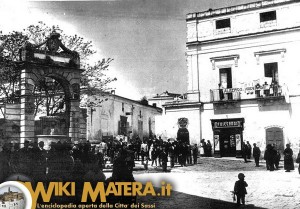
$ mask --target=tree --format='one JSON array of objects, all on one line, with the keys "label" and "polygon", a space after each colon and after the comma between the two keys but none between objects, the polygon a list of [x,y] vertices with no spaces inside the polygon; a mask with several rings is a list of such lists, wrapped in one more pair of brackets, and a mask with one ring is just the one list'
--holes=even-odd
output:
[{"label": "tree", "polygon": [[[102,100],[99,96],[111,89],[107,85],[117,79],[105,76],[113,59],[109,58],[100,60],[95,63],[91,64],[89,59],[91,56],[96,54],[91,41],[86,41],[84,38],[77,35],[67,35],[57,26],[50,27],[40,21],[37,25],[31,25],[22,31],[20,32],[14,31],[7,34],[0,33],[0,38],[1,46],[0,51],[1,55],[0,66],[0,97],[2,101],[2,104],[13,102],[18,102],[18,97],[20,93],[19,85],[20,77],[20,71],[15,61],[19,61],[19,49],[28,41],[35,45],[38,45],[44,42],[54,30],[61,34],[61,40],[68,49],[79,52],[81,63],[81,68],[85,69],[81,76],[81,106],[86,107],[92,107],[100,104]],[[59,85],[54,89],[53,85],[55,81],[45,80],[35,85],[34,89],[36,113],[43,111],[40,107],[42,105],[46,105],[46,114],[48,115],[57,113],[63,105],[64,101],[60,94],[61,92]],[[41,97],[41,92],[43,92],[45,96]]]},{"label": "tree", "polygon": [[141,98],[140,103],[144,105],[148,105],[149,104],[146,96],[145,96]]}]

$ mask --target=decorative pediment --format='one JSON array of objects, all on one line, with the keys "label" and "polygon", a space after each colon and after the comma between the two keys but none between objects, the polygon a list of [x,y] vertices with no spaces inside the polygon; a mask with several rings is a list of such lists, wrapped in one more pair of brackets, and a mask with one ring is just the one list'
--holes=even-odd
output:
[{"label": "decorative pediment", "polygon": [[224,56],[214,57],[210,58],[210,60],[212,64],[212,69],[215,70],[215,62],[230,60],[233,60],[234,62],[235,67],[238,67],[238,63],[239,55],[235,54],[233,55]]},{"label": "decorative pediment", "polygon": [[79,54],[75,51],[73,51],[64,46],[60,39],[60,34],[54,31],[53,31],[47,39],[43,42],[41,44],[35,45],[28,42],[20,49],[20,61],[26,61],[47,64],[65,66],[65,67],[80,68],[80,61]]},{"label": "decorative pediment", "polygon": [[284,61],[286,50],[287,49],[282,48],[284,49],[279,49],[264,51],[254,52],[254,56],[256,57],[257,65],[261,64],[260,63],[260,57],[263,56],[276,54],[280,54],[282,61],[283,63]]}]

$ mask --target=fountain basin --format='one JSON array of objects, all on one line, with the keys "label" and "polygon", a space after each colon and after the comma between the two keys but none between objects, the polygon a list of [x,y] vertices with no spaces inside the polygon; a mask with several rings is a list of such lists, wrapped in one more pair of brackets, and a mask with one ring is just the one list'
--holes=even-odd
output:
[{"label": "fountain basin", "polygon": [[46,150],[50,150],[50,146],[52,142],[55,142],[56,143],[60,141],[61,143],[65,143],[65,142],[69,144],[71,143],[71,137],[70,137],[66,135],[36,135],[37,139],[38,142],[43,141],[44,143],[44,149]]}]

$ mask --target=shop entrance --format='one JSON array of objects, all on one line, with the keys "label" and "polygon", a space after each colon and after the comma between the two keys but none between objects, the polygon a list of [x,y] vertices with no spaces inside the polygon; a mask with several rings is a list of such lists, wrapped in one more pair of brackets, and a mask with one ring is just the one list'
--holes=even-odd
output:
[{"label": "shop entrance", "polygon": [[233,130],[229,128],[230,129],[225,129],[220,132],[220,152],[222,157],[235,157],[236,155],[236,150],[235,133],[236,131]]},{"label": "shop entrance", "polygon": [[242,157],[241,148],[242,143],[243,139],[244,119],[245,118],[232,118],[230,119],[213,119],[211,120],[214,137],[214,157]]}]

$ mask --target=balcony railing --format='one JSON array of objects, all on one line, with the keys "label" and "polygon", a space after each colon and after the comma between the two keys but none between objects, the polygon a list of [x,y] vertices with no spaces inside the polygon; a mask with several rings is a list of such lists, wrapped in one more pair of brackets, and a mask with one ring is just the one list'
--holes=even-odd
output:
[{"label": "balcony railing", "polygon": [[237,88],[217,89],[212,89],[210,90],[211,102],[233,101],[234,101],[246,99],[257,99],[272,98],[279,97],[283,96],[282,89],[279,85],[277,88],[269,88],[267,89],[262,87],[254,88],[256,87],[241,88]]}]

